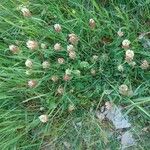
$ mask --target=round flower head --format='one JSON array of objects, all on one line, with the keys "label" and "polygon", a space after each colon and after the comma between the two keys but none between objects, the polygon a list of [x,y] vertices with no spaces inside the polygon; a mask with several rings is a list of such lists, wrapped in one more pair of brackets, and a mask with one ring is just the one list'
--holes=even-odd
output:
[{"label": "round flower head", "polygon": [[61,32],[62,30],[61,25],[59,24],[55,24],[54,26],[54,30],[57,32]]},{"label": "round flower head", "polygon": [[74,51],[74,46],[70,44],[70,45],[67,46],[67,51],[69,52]]},{"label": "round flower head", "polygon": [[22,6],[21,11],[24,17],[30,17],[31,15],[31,13],[29,9],[25,7],[23,7]]},{"label": "round flower head", "polygon": [[34,50],[38,48],[38,43],[37,42],[32,40],[28,40],[26,43],[27,47],[32,50]]},{"label": "round flower head", "polygon": [[33,67],[33,62],[29,59],[27,59],[25,63],[26,67],[31,68]]},{"label": "round flower head", "polygon": [[30,80],[29,82],[28,80],[28,85],[30,88],[34,88],[37,84],[35,80]]},{"label": "round flower head", "polygon": [[72,70],[68,69],[66,69],[65,74],[67,75],[71,75]]},{"label": "round flower head", "polygon": [[93,29],[94,29],[96,25],[95,20],[91,18],[89,21],[90,28]]},{"label": "round flower head", "polygon": [[43,43],[41,43],[41,48],[43,49],[47,49],[47,45]]},{"label": "round flower head", "polygon": [[85,61],[82,61],[80,64],[81,68],[88,68],[89,67],[89,63]]},{"label": "round flower head", "polygon": [[75,110],[75,106],[73,104],[69,104],[68,109],[69,112],[71,112]]},{"label": "round flower head", "polygon": [[123,95],[128,95],[128,86],[124,84],[120,85],[119,89],[119,93]]},{"label": "round flower head", "polygon": [[77,35],[76,35],[72,33],[73,34],[69,34],[69,42],[74,45],[77,44],[79,39],[78,39]]},{"label": "round flower head", "polygon": [[60,64],[64,64],[65,62],[64,58],[58,58],[58,63]]},{"label": "round flower head", "polygon": [[58,81],[58,77],[55,75],[54,74],[51,78],[51,79],[53,82],[57,82]]},{"label": "round flower head", "polygon": [[69,54],[69,58],[74,59],[76,58],[76,52],[74,51],[70,51]]},{"label": "round flower head", "polygon": [[119,37],[122,37],[124,34],[125,33],[120,30],[122,29],[119,29],[117,33]]},{"label": "round flower head", "polygon": [[39,117],[40,121],[43,123],[49,122],[48,121],[48,115],[42,115],[40,116]]},{"label": "round flower head", "polygon": [[119,72],[123,72],[124,70],[123,66],[122,65],[118,65],[118,70]]},{"label": "round flower head", "polygon": [[69,75],[65,74],[63,77],[64,82],[65,81],[67,81],[71,80],[71,77]]},{"label": "round flower head", "polygon": [[133,60],[134,56],[134,51],[130,50],[127,50],[126,53],[125,59],[127,62],[131,62]]},{"label": "round flower head", "polygon": [[128,39],[124,39],[126,40],[123,40],[122,45],[123,48],[129,48],[129,47],[131,43]]},{"label": "round flower head", "polygon": [[19,47],[15,45],[10,45],[9,48],[11,52],[15,54],[19,52]]},{"label": "round flower head", "polygon": [[60,43],[56,43],[54,46],[54,50],[59,51],[61,50],[61,44]]},{"label": "round flower head", "polygon": [[96,70],[95,69],[91,69],[91,73],[94,77],[96,74]]},{"label": "round flower head", "polygon": [[149,68],[150,66],[148,61],[147,60],[143,60],[141,66],[142,69],[145,70]]},{"label": "round flower head", "polygon": [[97,55],[93,55],[92,57],[92,61],[97,61],[98,60],[98,56]]},{"label": "round flower head", "polygon": [[64,93],[64,88],[60,86],[59,86],[57,90],[57,93],[61,95]]},{"label": "round flower head", "polygon": [[50,67],[50,63],[48,61],[44,61],[42,64],[43,69],[46,69]]}]

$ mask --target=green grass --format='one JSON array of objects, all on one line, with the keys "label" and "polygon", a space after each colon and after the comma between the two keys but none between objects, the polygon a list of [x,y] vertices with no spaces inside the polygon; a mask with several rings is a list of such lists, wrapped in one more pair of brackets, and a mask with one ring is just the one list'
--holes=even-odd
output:
[{"label": "green grass", "polygon": [[[98,120],[93,112],[101,107],[107,100],[123,107],[125,112],[129,116],[137,142],[138,143],[135,149],[142,150],[148,150],[150,146],[148,142],[148,133],[141,130],[149,125],[150,115],[149,107],[150,101],[150,70],[142,70],[140,67],[141,61],[145,59],[150,62],[150,47],[145,49],[138,40],[139,34],[143,32],[149,32],[150,20],[150,0],[144,0],[76,0],[2,0],[0,3],[0,67],[1,65],[0,75],[0,150],[33,150],[66,149],[64,142],[68,142],[70,145],[69,149],[77,149],[75,150],[86,149],[90,150],[97,149],[107,149],[115,150],[120,148],[120,144],[116,138],[118,133],[111,124],[107,122],[103,123]],[[120,45],[125,38],[131,40],[131,48],[135,54],[134,60],[137,64],[134,68],[124,61],[125,51]],[[67,52],[68,36],[69,33],[74,33],[79,37],[79,41],[75,48],[77,57],[74,61],[70,59]],[[38,49],[32,52],[26,47],[26,43],[29,39],[36,40],[39,44],[44,43],[48,45],[48,49]],[[68,68],[74,70],[81,70],[81,76],[72,75],[72,79],[67,82],[63,81],[63,76]],[[127,84],[133,91],[133,95],[128,97],[120,95],[118,89],[121,84]],[[26,69],[25,62],[28,58],[32,59],[34,65],[31,75],[26,75]],[[24,17],[19,9],[20,4],[28,7],[32,13],[32,17]],[[19,42],[20,53],[15,55],[10,52],[9,45],[17,43]],[[42,114],[49,114],[49,121],[45,124],[41,123],[38,117]],[[26,83],[31,79],[36,80],[38,84],[36,88],[29,88]],[[64,51],[58,52],[54,51],[53,47],[55,43],[61,43]],[[62,27],[62,33],[56,33],[53,28],[54,23],[59,23]],[[47,59],[50,63],[50,69],[43,70],[41,63]],[[90,17],[94,19],[96,23],[96,28],[91,30],[89,26],[89,21]],[[54,84],[50,79],[52,75],[57,75],[61,79]],[[65,91],[62,95],[55,94],[59,86],[64,87]],[[60,65],[56,62],[59,57],[65,58],[65,64]],[[86,61],[90,64],[86,69],[80,66],[81,61]],[[105,136],[110,130],[116,134],[115,138]],[[93,55],[99,55],[98,61],[92,63],[91,59]],[[72,103],[75,107],[74,112],[68,112],[68,107]],[[124,33],[124,37],[118,37],[117,32],[121,28]],[[117,68],[119,64],[123,64],[124,72],[119,72]],[[91,68],[96,70],[96,75],[92,76],[90,72]],[[105,92],[111,90],[110,95]],[[44,106],[44,111],[39,109]]]}]

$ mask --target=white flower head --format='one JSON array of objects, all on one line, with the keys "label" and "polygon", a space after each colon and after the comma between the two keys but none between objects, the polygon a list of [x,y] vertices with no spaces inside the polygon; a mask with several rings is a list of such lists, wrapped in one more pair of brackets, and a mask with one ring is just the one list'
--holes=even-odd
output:
[{"label": "white flower head", "polygon": [[126,40],[123,40],[122,44],[123,48],[129,48],[129,47],[131,43],[128,39],[124,39]]},{"label": "white flower head", "polygon": [[57,32],[61,32],[62,30],[61,25],[59,24],[55,24],[54,26],[54,30]]},{"label": "white flower head", "polygon": [[31,12],[30,11],[27,7],[23,6],[25,7],[21,7],[21,11],[24,17],[30,17],[31,16]]},{"label": "white flower head", "polygon": [[141,66],[142,69],[145,70],[149,68],[150,66],[148,61],[147,60],[143,60]]},{"label": "white flower head", "polygon": [[38,48],[38,43],[37,42],[32,40],[28,40],[26,43],[27,47],[32,50],[34,50]]},{"label": "white flower head", "polygon": [[40,116],[39,117],[40,121],[43,123],[49,122],[48,121],[48,115],[42,115]]},{"label": "white flower head", "polygon": [[62,49],[62,48],[60,43],[56,43],[54,46],[54,50],[59,51]]},{"label": "white flower head", "polygon": [[124,70],[124,69],[123,65],[118,65],[118,71],[123,72]]},{"label": "white flower head", "polygon": [[19,47],[15,45],[9,45],[9,48],[11,52],[15,54],[19,52]]},{"label": "white flower head", "polygon": [[67,75],[71,75],[72,71],[71,69],[66,69],[65,74]]},{"label": "white flower head", "polygon": [[71,44],[67,46],[67,51],[69,52],[74,51],[74,46]]},{"label": "white flower head", "polygon": [[43,69],[46,69],[50,67],[50,63],[48,61],[44,61],[42,64]]},{"label": "white flower head", "polygon": [[127,50],[126,53],[125,59],[127,62],[131,62],[133,60],[134,56],[134,51],[130,50]]},{"label": "white flower head", "polygon": [[95,20],[91,18],[89,21],[89,26],[90,24],[91,29],[94,29],[96,25]]},{"label": "white flower head", "polygon": [[33,62],[29,59],[27,59],[25,63],[25,66],[29,68],[32,68],[33,66]]},{"label": "white flower head", "polygon": [[30,88],[34,88],[37,84],[35,80],[30,80],[28,81],[28,85]]}]

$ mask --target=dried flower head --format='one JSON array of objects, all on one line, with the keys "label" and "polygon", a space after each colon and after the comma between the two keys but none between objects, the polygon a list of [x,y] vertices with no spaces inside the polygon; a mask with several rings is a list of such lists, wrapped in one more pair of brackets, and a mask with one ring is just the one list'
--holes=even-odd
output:
[{"label": "dried flower head", "polygon": [[70,81],[71,79],[70,75],[65,74],[63,77],[63,80],[66,81]]},{"label": "dried flower head", "polygon": [[64,64],[65,62],[64,58],[58,58],[58,63],[60,64]]},{"label": "dried flower head", "polygon": [[133,60],[134,56],[134,51],[130,50],[127,50],[126,53],[125,59],[127,62],[131,62]]},{"label": "dried flower head", "polygon": [[94,29],[96,25],[95,20],[91,18],[89,21],[90,28],[93,29]]},{"label": "dried flower head", "polygon": [[44,123],[48,122],[48,115],[43,115],[39,116],[40,121]]},{"label": "dried flower head", "polygon": [[118,71],[123,72],[124,70],[124,69],[123,65],[118,65]]},{"label": "dried flower head", "polygon": [[25,7],[23,7],[22,6],[21,11],[24,17],[30,17],[31,15],[31,13],[29,9]]},{"label": "dried flower head", "polygon": [[61,95],[64,93],[64,88],[60,86],[59,86],[57,90],[57,93]]},{"label": "dried flower head", "polygon": [[29,59],[27,59],[25,63],[25,66],[29,68],[32,68],[33,66],[33,62]]},{"label": "dried flower head", "polygon": [[96,74],[96,70],[95,69],[91,69],[91,73],[94,77]]},{"label": "dried flower head", "polygon": [[42,64],[43,69],[46,69],[50,67],[50,63],[48,61],[44,61]]},{"label": "dried flower head", "polygon": [[69,34],[69,42],[74,45],[78,43],[79,37],[78,39],[77,35],[72,33],[73,34]]},{"label": "dried flower head", "polygon": [[129,48],[129,47],[131,43],[128,39],[124,39],[126,40],[123,40],[122,45],[123,48]]},{"label": "dried flower head", "polygon": [[54,50],[59,51],[62,49],[62,48],[60,43],[56,43],[54,46]]},{"label": "dried flower head", "polygon": [[29,80],[28,83],[28,85],[30,88],[34,88],[37,84],[38,83],[34,80]]},{"label": "dried flower head", "polygon": [[66,69],[65,74],[67,75],[71,75],[72,71],[71,69]]},{"label": "dried flower head", "polygon": [[128,95],[128,86],[124,84],[120,85],[119,89],[119,93],[123,95]]},{"label": "dried flower head", "polygon": [[34,50],[38,48],[38,42],[32,40],[28,40],[26,43],[27,47],[32,50]]},{"label": "dried flower head", "polygon": [[74,51],[74,46],[71,44],[67,46],[67,51],[69,52]]},{"label": "dried flower head", "polygon": [[141,64],[141,68],[144,70],[148,69],[150,66],[148,61],[147,60],[143,60]]},{"label": "dried flower head", "polygon": [[120,30],[122,29],[119,29],[117,33],[119,37],[122,37],[124,34],[125,33]]},{"label": "dried flower head", "polygon": [[45,43],[41,43],[41,48],[43,49],[47,49],[47,45]]},{"label": "dried flower head", "polygon": [[75,110],[75,106],[73,104],[69,104],[68,109],[69,112],[71,112]]},{"label": "dried flower head", "polygon": [[59,80],[58,76],[54,75],[51,77],[51,79],[53,82],[57,82]]},{"label": "dried flower head", "polygon": [[70,51],[69,54],[69,58],[73,59],[73,61],[76,57],[76,52],[74,51]]},{"label": "dried flower head", "polygon": [[19,51],[19,47],[15,45],[10,45],[9,48],[12,53],[17,54]]},{"label": "dried flower head", "polygon": [[54,30],[57,32],[61,32],[62,30],[61,25],[59,24],[55,24],[54,26]]}]

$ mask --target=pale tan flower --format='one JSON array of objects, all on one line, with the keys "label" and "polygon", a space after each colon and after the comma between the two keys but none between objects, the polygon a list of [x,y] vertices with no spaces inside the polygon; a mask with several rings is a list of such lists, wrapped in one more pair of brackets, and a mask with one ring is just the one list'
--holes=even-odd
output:
[{"label": "pale tan flower", "polygon": [[95,20],[91,18],[89,21],[90,28],[93,29],[94,29],[96,25]]},{"label": "pale tan flower", "polygon": [[66,81],[70,81],[71,79],[72,78],[68,75],[66,73],[63,77],[63,80]]},{"label": "pale tan flower", "polygon": [[29,68],[32,68],[33,66],[33,62],[29,59],[27,59],[25,63],[25,66]]},{"label": "pale tan flower", "polygon": [[129,48],[129,47],[131,43],[128,39],[124,39],[126,40],[123,40],[122,45],[123,48]]},{"label": "pale tan flower", "polygon": [[124,34],[125,33],[120,30],[122,29],[119,29],[117,33],[119,37],[122,37]]},{"label": "pale tan flower", "polygon": [[147,60],[143,60],[141,66],[142,69],[145,70],[149,68],[150,66],[148,61]]},{"label": "pale tan flower", "polygon": [[67,46],[67,51],[69,52],[74,51],[74,46],[71,44]]},{"label": "pale tan flower", "polygon": [[75,110],[75,106],[73,104],[69,104],[68,109],[69,112],[71,112]]},{"label": "pale tan flower", "polygon": [[133,60],[134,56],[134,51],[130,50],[127,50],[126,53],[125,59],[127,62],[131,62]]},{"label": "pale tan flower", "polygon": [[118,71],[123,72],[124,70],[124,69],[123,65],[118,65]]},{"label": "pale tan flower", "polygon": [[45,43],[41,43],[41,48],[43,49],[47,49],[47,45]]},{"label": "pale tan flower", "polygon": [[39,116],[40,121],[43,123],[49,122],[48,121],[48,115],[44,114],[44,115]]},{"label": "pale tan flower", "polygon": [[21,11],[24,17],[30,17],[31,15],[31,13],[29,9],[25,7],[23,7],[22,6]]},{"label": "pale tan flower", "polygon": [[15,45],[10,45],[9,48],[12,53],[17,54],[19,51],[19,47]]},{"label": "pale tan flower", "polygon": [[74,59],[76,58],[76,52],[74,51],[70,51],[69,54],[69,58]]},{"label": "pale tan flower", "polygon": [[127,85],[125,84],[121,84],[123,85],[120,85],[119,89],[119,93],[123,95],[128,95],[128,90],[129,90]]},{"label": "pale tan flower", "polygon": [[59,86],[57,90],[57,93],[61,95],[64,93],[64,88],[60,86]]},{"label": "pale tan flower", "polygon": [[46,69],[50,67],[50,63],[48,61],[44,61],[42,64],[43,69]]},{"label": "pale tan flower", "polygon": [[95,69],[91,69],[91,73],[94,77],[96,74],[96,70]]},{"label": "pale tan flower", "polygon": [[78,43],[79,37],[78,39],[77,35],[72,33],[73,34],[69,34],[69,42],[74,45]]},{"label": "pale tan flower", "polygon": [[53,82],[57,82],[59,80],[58,76],[54,75],[51,77],[51,79]]},{"label": "pale tan flower", "polygon": [[26,43],[27,47],[32,50],[34,50],[38,48],[38,42],[32,40],[28,40]]},{"label": "pale tan flower", "polygon": [[28,83],[28,85],[30,88],[34,88],[37,84],[38,83],[34,80],[29,80]]},{"label": "pale tan flower", "polygon": [[65,62],[64,58],[58,58],[58,63],[60,64],[64,64]]},{"label": "pale tan flower", "polygon": [[56,32],[61,32],[62,30],[61,25],[60,24],[56,24],[55,23],[54,28]]},{"label": "pale tan flower", "polygon": [[60,43],[56,43],[54,46],[54,50],[59,51],[62,49],[62,48]]}]

